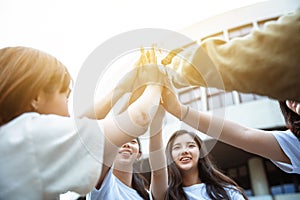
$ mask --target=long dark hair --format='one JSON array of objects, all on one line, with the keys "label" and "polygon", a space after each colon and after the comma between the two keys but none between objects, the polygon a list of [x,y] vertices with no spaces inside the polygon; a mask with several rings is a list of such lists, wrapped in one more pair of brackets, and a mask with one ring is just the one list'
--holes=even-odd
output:
[{"label": "long dark hair", "polygon": [[182,135],[187,134],[193,137],[200,150],[200,156],[198,162],[198,166],[199,178],[202,182],[206,184],[206,188],[208,196],[213,200],[229,199],[228,195],[225,188],[230,188],[235,190],[239,192],[243,195],[245,199],[248,199],[244,192],[242,188],[237,185],[233,180],[218,170],[214,164],[213,164],[208,155],[204,144],[198,135],[192,132],[189,132],[185,130],[179,130],[174,133],[170,138],[167,144],[166,150],[166,154],[168,165],[168,175],[169,185],[166,196],[166,200],[175,200],[179,199],[184,200],[188,200],[183,189],[181,173],[173,160],[172,155],[172,148],[174,141],[178,136]]},{"label": "long dark hair", "polygon": [[[138,192],[138,193],[143,199],[148,200],[150,199],[148,191],[145,189],[148,187],[148,183],[146,178],[145,178],[137,172],[136,167],[137,167],[136,165],[132,174],[132,188]],[[137,140],[139,147],[139,153],[142,154],[141,148],[141,144],[139,138],[137,138]]]},{"label": "long dark hair", "polygon": [[286,102],[287,101],[279,101],[279,104],[286,123],[286,127],[292,131],[295,136],[299,139],[300,139],[300,115],[299,115],[287,107]]}]

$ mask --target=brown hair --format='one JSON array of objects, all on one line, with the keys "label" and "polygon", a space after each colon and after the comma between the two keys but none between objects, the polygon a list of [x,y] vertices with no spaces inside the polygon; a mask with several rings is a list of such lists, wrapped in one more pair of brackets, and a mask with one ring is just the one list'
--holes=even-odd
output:
[{"label": "brown hair", "polygon": [[300,115],[299,115],[287,107],[286,102],[287,101],[279,101],[279,104],[286,123],[286,127],[292,131],[295,136],[299,139],[300,139]]},{"label": "brown hair", "polygon": [[54,57],[41,51],[32,48],[24,47],[9,47],[0,49],[0,78],[1,82],[0,89],[0,126],[10,121],[23,113],[33,111],[31,104],[32,100],[42,91],[49,93],[51,93],[58,89],[64,92],[68,89],[71,81],[71,77],[66,67]]}]

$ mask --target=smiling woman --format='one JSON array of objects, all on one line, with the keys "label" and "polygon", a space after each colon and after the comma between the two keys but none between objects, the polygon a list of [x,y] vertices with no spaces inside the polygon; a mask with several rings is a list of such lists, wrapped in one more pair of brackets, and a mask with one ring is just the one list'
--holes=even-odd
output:
[{"label": "smiling woman", "polygon": [[[134,163],[141,157],[141,145],[139,139],[134,139],[122,145],[119,149],[112,165],[110,166],[103,166],[102,174],[96,187],[88,194],[87,199],[91,200],[114,199],[124,200],[155,199],[164,199],[167,187],[167,176],[166,167],[163,156],[163,151],[159,152],[160,159],[156,156],[151,156],[150,163],[152,172],[151,179],[151,185],[149,188],[146,179],[137,173],[134,167]],[[164,113],[162,107],[156,115],[150,126],[150,131],[153,135],[150,139],[149,149],[152,151],[162,149],[162,135],[161,130]],[[150,191],[146,190],[151,187]]]},{"label": "smiling woman", "polygon": [[167,162],[169,163],[168,170],[169,187],[168,187],[166,199],[170,200],[181,199],[211,199],[216,200],[227,199],[238,200],[247,198],[243,190],[231,179],[224,174],[221,173],[211,161],[206,151],[205,145],[197,134],[183,130],[178,130],[170,138],[167,144],[166,150]]},{"label": "smiling woman", "polygon": [[113,166],[104,166],[102,175],[96,187],[86,198],[92,200],[123,198],[128,199],[149,199],[149,195],[146,189],[147,185],[146,179],[143,179],[139,174],[134,172],[134,162],[139,159],[142,153],[140,150],[140,144],[139,139],[134,139],[124,144],[120,147],[116,156],[114,160]]}]

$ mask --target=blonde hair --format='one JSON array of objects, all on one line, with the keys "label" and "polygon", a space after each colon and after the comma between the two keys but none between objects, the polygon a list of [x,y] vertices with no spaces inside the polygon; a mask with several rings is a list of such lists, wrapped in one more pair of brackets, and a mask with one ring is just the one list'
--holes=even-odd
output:
[{"label": "blonde hair", "polygon": [[39,92],[43,91],[51,94],[53,92],[59,89],[63,92],[69,88],[71,77],[66,67],[54,57],[46,53],[32,48],[24,47],[9,47],[0,49],[0,78],[1,82],[0,89],[0,126],[10,121],[23,113],[32,111],[31,104],[32,100],[37,96]]}]

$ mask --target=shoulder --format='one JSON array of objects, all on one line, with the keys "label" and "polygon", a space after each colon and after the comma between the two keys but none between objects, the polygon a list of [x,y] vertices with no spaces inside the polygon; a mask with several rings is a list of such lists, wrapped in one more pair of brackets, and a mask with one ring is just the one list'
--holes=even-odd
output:
[{"label": "shoulder", "polygon": [[83,150],[92,155],[97,155],[96,158],[102,158],[104,143],[104,137],[101,124],[101,121],[93,120],[85,118],[79,119],[55,115],[43,115],[34,112],[24,113],[8,123],[0,127],[1,137],[2,141],[6,141],[12,145],[17,145],[15,139],[18,138],[18,144],[29,144],[37,150],[43,149],[44,153],[47,148],[51,151],[58,147],[57,152],[62,148],[77,150]]},{"label": "shoulder", "polygon": [[136,190],[127,186],[120,181],[113,173],[113,167],[111,167],[104,180],[99,190],[95,189],[88,195],[92,199],[116,199],[123,200],[142,199]]},{"label": "shoulder", "polygon": [[96,120],[85,118],[78,118],[62,116],[51,114],[46,115],[33,112],[25,113],[16,118],[10,122],[6,125],[5,125],[7,129],[14,129],[19,128],[22,132],[27,134],[29,133],[33,136],[44,137],[48,138],[71,134],[72,135],[79,133],[80,136],[86,134],[90,137],[97,133],[98,137],[103,132],[102,125],[102,120]]},{"label": "shoulder", "polygon": [[8,137],[13,137],[12,135],[18,136],[18,138],[29,139],[33,139],[36,137],[49,137],[53,136],[62,132],[66,132],[67,129],[71,130],[73,126],[71,120],[64,117],[53,115],[42,115],[32,112],[28,112],[30,113],[25,113],[19,116],[12,120],[8,123],[0,127],[0,130],[4,137],[7,134]]},{"label": "shoulder", "polygon": [[49,127],[53,127],[50,125],[53,125],[57,123],[61,123],[61,125],[65,125],[63,124],[67,123],[66,125],[70,124],[71,120],[70,119],[72,118],[68,117],[65,117],[57,115],[50,114],[46,115],[44,115],[37,113],[33,112],[29,112],[21,115],[11,121],[7,124],[4,126],[13,126],[15,127],[24,126],[23,128],[29,129],[33,129],[37,127],[44,128]]},{"label": "shoulder", "polygon": [[285,131],[272,131],[272,133],[276,139],[277,141],[280,145],[280,146],[289,144],[293,143],[291,144],[299,145],[297,146],[293,146],[298,149],[298,147],[300,144],[300,142],[298,138],[289,130]]}]

